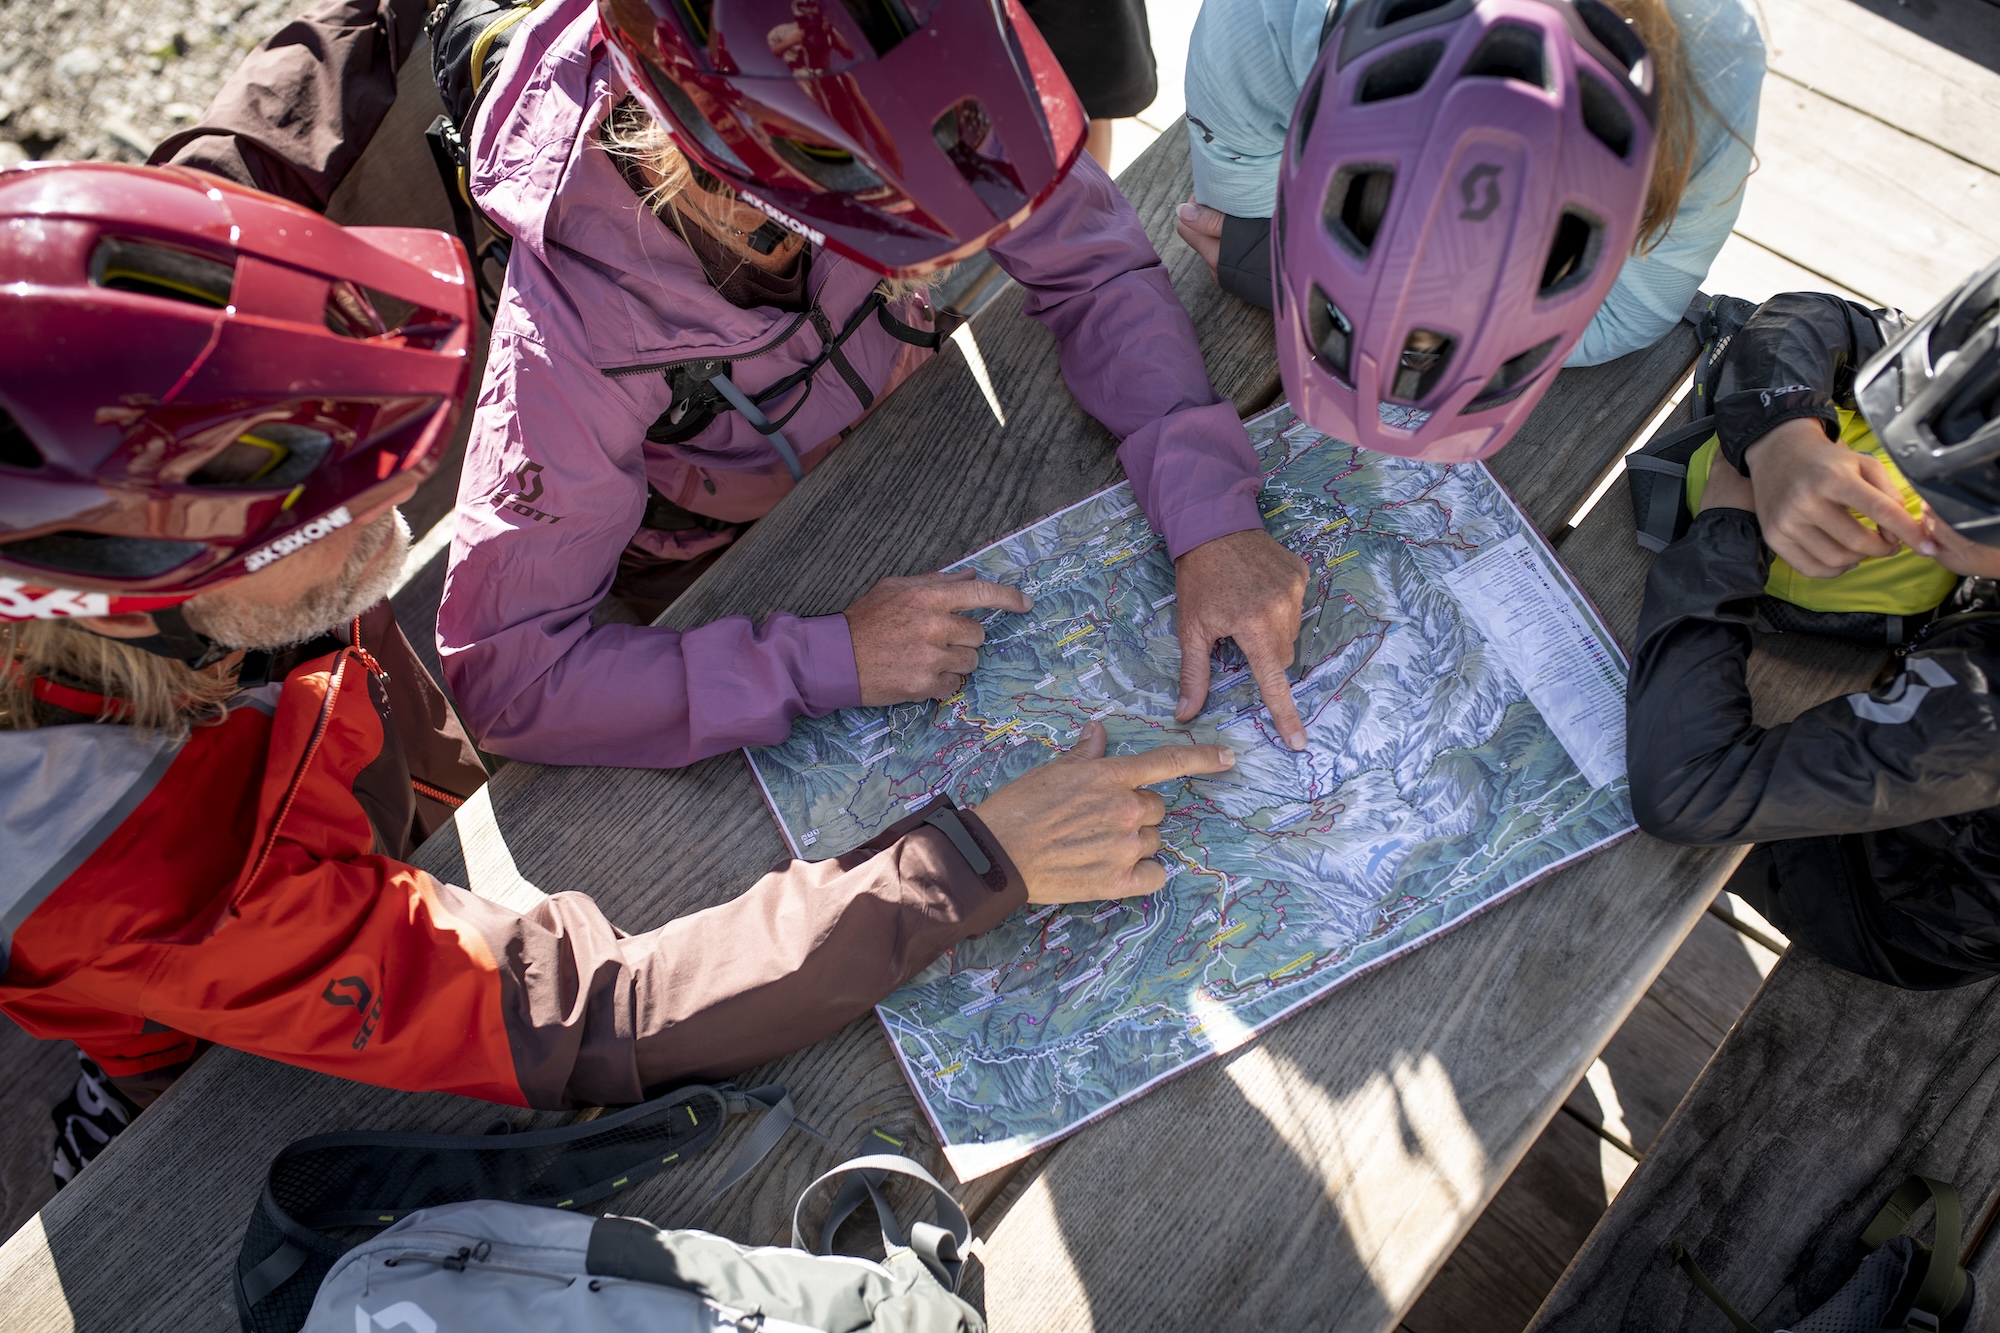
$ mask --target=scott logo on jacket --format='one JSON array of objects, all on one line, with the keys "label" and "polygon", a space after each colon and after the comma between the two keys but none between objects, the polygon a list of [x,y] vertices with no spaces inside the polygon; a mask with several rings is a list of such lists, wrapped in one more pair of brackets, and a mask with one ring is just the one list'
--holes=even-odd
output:
[{"label": "scott logo on jacket", "polygon": [[503,487],[490,501],[497,507],[527,517],[538,523],[558,523],[562,518],[536,507],[543,494],[542,465],[524,461],[509,477]]},{"label": "scott logo on jacket", "polygon": [[351,1043],[352,1049],[358,1052],[364,1049],[382,1016],[383,1002],[380,994],[372,990],[366,981],[358,976],[347,976],[330,981],[322,993],[322,999],[333,1005],[354,1007],[361,1016],[361,1024]]}]

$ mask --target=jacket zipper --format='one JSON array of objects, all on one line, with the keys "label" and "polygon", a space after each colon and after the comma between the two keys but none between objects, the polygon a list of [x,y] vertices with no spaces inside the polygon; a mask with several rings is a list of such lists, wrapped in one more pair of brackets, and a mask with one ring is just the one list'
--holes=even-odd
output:
[{"label": "jacket zipper", "polygon": [[[811,316],[809,311],[798,313],[783,330],[766,343],[747,352],[727,355],[681,357],[672,360],[601,370],[601,374],[607,378],[618,379],[645,374],[666,372],[677,366],[707,362],[731,364],[766,354],[790,340]],[[816,299],[813,308],[817,308]]]}]

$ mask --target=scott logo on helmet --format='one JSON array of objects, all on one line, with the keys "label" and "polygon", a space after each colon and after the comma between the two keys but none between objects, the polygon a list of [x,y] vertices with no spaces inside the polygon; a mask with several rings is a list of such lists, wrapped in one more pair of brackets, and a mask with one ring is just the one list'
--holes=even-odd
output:
[{"label": "scott logo on helmet", "polygon": [[249,555],[244,562],[245,572],[255,572],[278,559],[295,552],[350,524],[352,520],[349,510],[343,505],[299,527]]},{"label": "scott logo on helmet", "polygon": [[1498,181],[1502,168],[1492,164],[1480,164],[1471,168],[1460,180],[1459,187],[1466,208],[1458,215],[1461,220],[1482,221],[1491,216],[1502,202]]}]

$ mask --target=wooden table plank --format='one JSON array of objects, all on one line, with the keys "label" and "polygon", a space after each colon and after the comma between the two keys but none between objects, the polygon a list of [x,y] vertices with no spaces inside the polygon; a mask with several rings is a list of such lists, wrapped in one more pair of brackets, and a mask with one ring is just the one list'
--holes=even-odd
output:
[{"label": "wooden table plank", "polygon": [[[1536,1333],[1613,1329],[1707,1332],[1721,1326],[1720,1316],[1663,1253],[1669,1238],[1681,1237],[1720,1289],[1759,1327],[1781,1328],[1828,1297],[1851,1270],[1850,1245],[1890,1192],[1912,1171],[1957,1184],[1970,1226],[2000,1190],[2000,990],[1992,981],[1948,992],[1909,993],[1840,972],[1803,949],[1787,955],[1542,1308],[1531,1328]],[[1990,1245],[1980,1271],[2000,1279]]]},{"label": "wooden table plank", "polygon": [[[1359,1190],[1357,1223],[1413,1257],[1383,1280],[1394,1296],[1361,1322],[1384,1323],[1444,1255],[1700,911],[1721,865],[1713,853],[1639,851],[1636,842],[1593,864],[1602,892],[1578,894],[1578,870],[1372,979],[1229,1061],[1183,1079],[1051,1154],[1000,1223],[1007,1239],[991,1285],[1001,1326],[1030,1327],[1045,1306],[1013,1296],[1062,1232],[1019,1250],[1037,1196],[1063,1214],[1106,1205],[1100,1190],[1131,1162],[1114,1141],[1143,1142],[1163,1119],[1189,1143],[1144,1162],[1161,1171],[1205,1160],[1283,1164],[1289,1147],[1374,1143],[1423,1178],[1412,1226],[1374,1214],[1386,1197]],[[994,309],[974,329],[1009,421],[1000,428],[956,352],[930,366],[690,592],[673,613],[681,623],[734,610],[833,610],[879,574],[933,566],[1094,489],[1116,476],[1108,437],[1056,391],[1053,344],[1012,309]],[[476,1127],[491,1108],[458,1099],[393,1094],[216,1051],[0,1255],[0,1321],[11,1327],[170,1325],[226,1296],[228,1264],[269,1155],[290,1138],[335,1126]],[[431,841],[418,862],[478,890],[584,889],[632,930],[734,895],[784,850],[738,755],[672,773],[508,766],[453,831]],[[719,1158],[620,1197],[618,1207],[758,1241],[781,1236],[792,1195],[819,1168],[881,1127],[935,1162],[935,1149],[872,1021],[753,1074],[792,1085],[805,1115],[835,1140],[832,1150],[795,1137],[746,1185],[715,1205],[701,1203]],[[1637,387],[1668,393],[1693,354],[1692,339],[1681,330],[1663,348],[1559,381],[1533,427],[1495,467],[1540,523],[1557,525],[1655,406]],[[1242,407],[1271,386],[1268,319],[1223,297],[1182,247],[1169,266],[1203,330],[1216,381]],[[1315,1237],[1346,1224],[1319,1182],[1338,1152],[1291,1178],[1317,1183],[1272,1192],[1287,1235]],[[1135,191],[1154,226],[1186,191],[1185,140],[1165,136]],[[1103,1256],[1087,1254],[1077,1273],[1105,1293],[1153,1279],[1149,1273],[1095,1271]],[[1181,1197],[1163,1178],[1153,1193],[1119,1182],[1120,1206]],[[1356,1281],[1353,1264],[1312,1271],[1300,1291]],[[1527,1033],[1520,1063],[1500,1068],[1473,1053],[1504,1049]],[[1006,1182],[991,1177],[962,1192],[975,1209]],[[1295,1092],[1303,1099],[1275,1126],[1243,1098],[1274,1111]],[[1239,1249],[1211,1297],[1246,1279]],[[1297,1245],[1257,1279],[1288,1280]],[[1244,1088],[1207,1106],[1190,1104],[1199,1089]],[[1628,533],[1612,564],[1635,560]]]}]

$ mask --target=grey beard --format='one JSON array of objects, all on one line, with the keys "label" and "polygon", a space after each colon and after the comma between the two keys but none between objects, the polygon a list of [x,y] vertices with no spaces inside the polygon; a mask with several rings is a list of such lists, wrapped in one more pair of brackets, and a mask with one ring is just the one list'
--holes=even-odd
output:
[{"label": "grey beard", "polygon": [[[189,625],[216,642],[234,649],[277,651],[306,642],[340,627],[387,596],[400,576],[413,534],[399,510],[391,510],[370,523],[361,533],[340,570],[283,607],[236,600],[226,587],[190,600],[183,610]],[[390,541],[396,543],[400,553],[371,571],[366,568]]]}]

